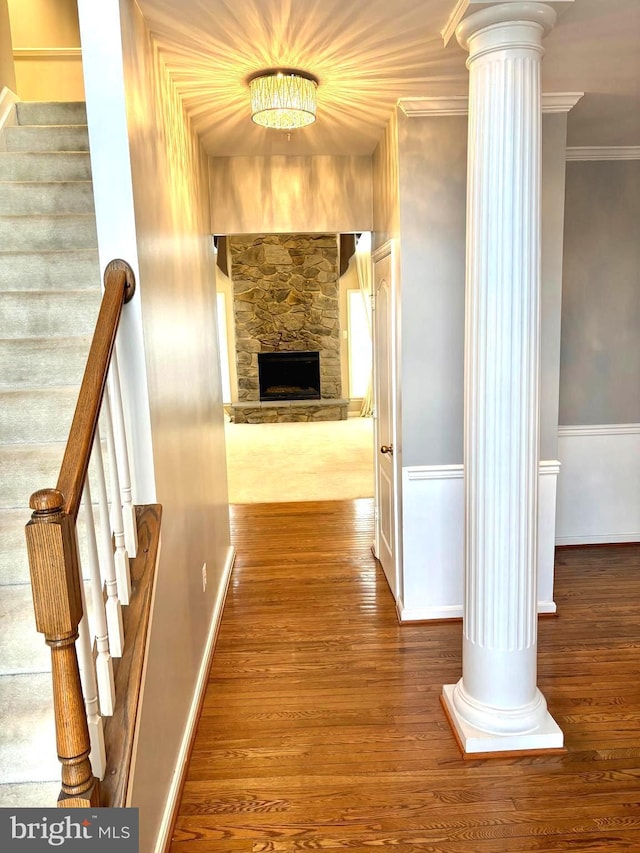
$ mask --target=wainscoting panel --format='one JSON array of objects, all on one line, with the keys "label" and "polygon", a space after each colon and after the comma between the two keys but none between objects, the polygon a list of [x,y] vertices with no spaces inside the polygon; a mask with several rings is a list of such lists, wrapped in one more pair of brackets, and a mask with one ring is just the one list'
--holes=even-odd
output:
[{"label": "wainscoting panel", "polygon": [[640,541],[640,423],[623,425],[563,426],[559,428],[558,453],[562,466],[558,487],[557,545],[612,543]]},{"label": "wainscoting panel", "polygon": [[[401,622],[455,618],[462,618],[463,604],[464,545],[464,470],[462,465],[445,466],[418,466],[404,468],[402,473],[403,539],[403,566],[404,596],[397,604]],[[555,460],[540,462],[538,554],[538,613],[552,613],[557,610],[553,598],[556,492],[559,463]]]}]

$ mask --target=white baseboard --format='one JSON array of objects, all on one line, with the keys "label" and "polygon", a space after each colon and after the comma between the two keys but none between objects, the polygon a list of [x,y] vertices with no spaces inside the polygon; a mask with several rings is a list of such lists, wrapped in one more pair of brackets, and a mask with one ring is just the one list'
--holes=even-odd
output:
[{"label": "white baseboard", "polygon": [[398,602],[398,614],[401,623],[407,622],[440,620],[451,619],[461,619],[463,615],[463,604],[439,607],[409,608],[405,607],[400,599]]},{"label": "white baseboard", "polygon": [[235,549],[230,545],[219,587],[220,591],[215,604],[208,635],[184,732],[155,846],[155,853],[165,853],[170,843],[170,834],[173,824],[174,815],[181,792],[184,774],[189,757],[190,746],[198,722],[202,698],[206,687],[222,613],[235,558]]},{"label": "white baseboard", "polygon": [[640,424],[615,424],[611,425],[581,425],[560,427],[558,431],[558,454],[563,466],[558,485],[558,500],[556,545],[575,545],[640,541]]},{"label": "white baseboard", "polygon": [[[405,608],[401,600],[399,600],[397,609],[400,623],[410,622],[454,619],[461,619],[463,616],[463,605],[458,605],[439,607],[416,608],[412,609]],[[539,601],[537,610],[538,614],[552,614],[557,612],[557,607],[555,601]]]},{"label": "white baseboard", "polygon": [[[405,467],[402,472],[403,597],[396,603],[401,622],[460,618],[462,614],[464,567],[464,470],[462,464]],[[553,592],[556,498],[556,489],[560,464],[555,460],[539,462],[538,577],[539,613],[556,613]]]}]

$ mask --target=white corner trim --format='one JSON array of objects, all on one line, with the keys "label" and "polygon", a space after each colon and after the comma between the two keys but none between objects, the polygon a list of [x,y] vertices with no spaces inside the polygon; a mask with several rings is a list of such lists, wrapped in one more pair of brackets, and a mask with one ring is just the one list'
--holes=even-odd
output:
[{"label": "white corner trim", "polygon": [[0,128],[11,125],[15,123],[15,113],[14,108],[15,104],[19,102],[21,98],[7,87],[3,87],[0,93]]},{"label": "white corner trim", "polygon": [[208,635],[197,678],[196,684],[167,798],[154,849],[156,853],[164,853],[168,848],[175,809],[177,808],[182,785],[184,771],[189,758],[189,748],[199,720],[199,713],[202,697],[206,688],[214,649],[235,557],[235,548],[229,546],[224,568],[219,587],[220,592],[214,606]]},{"label": "white corner trim", "polygon": [[603,425],[580,425],[558,426],[558,438],[572,436],[618,435],[631,434],[636,434],[640,433],[640,424],[607,424]]},{"label": "white corner trim", "polygon": [[38,48],[13,48],[13,54],[14,60],[41,59],[60,59],[79,58],[83,55],[80,47],[40,47]]},{"label": "white corner trim", "polygon": [[636,160],[640,159],[640,146],[601,147],[599,146],[586,146],[584,147],[568,147],[566,150],[566,160],[570,162],[581,161],[602,161],[625,160]]},{"label": "white corner trim", "polygon": [[406,472],[408,480],[435,480],[464,478],[464,467],[461,463],[453,465],[415,466],[407,467],[403,470]]},{"label": "white corner trim", "polygon": [[542,109],[543,113],[568,113],[579,101],[584,96],[584,92],[564,92],[560,93],[542,93]]},{"label": "white corner trim", "polygon": [[468,96],[437,97],[425,97],[403,98],[399,99],[397,103],[399,107],[407,117],[436,116],[455,116],[468,114]]},{"label": "white corner trim", "polygon": [[[468,114],[468,96],[436,97],[422,97],[402,98],[397,101],[397,105],[408,118],[431,116],[452,116]],[[583,92],[569,92],[553,93],[542,93],[541,101],[543,114],[568,113],[578,102],[583,96]]]}]

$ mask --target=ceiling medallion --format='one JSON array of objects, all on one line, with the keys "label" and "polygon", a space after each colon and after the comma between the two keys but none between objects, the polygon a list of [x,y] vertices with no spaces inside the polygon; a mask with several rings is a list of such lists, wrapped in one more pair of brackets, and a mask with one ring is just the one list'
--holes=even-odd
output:
[{"label": "ceiling medallion", "polygon": [[262,71],[250,78],[249,83],[251,98],[251,117],[255,123],[264,127],[280,130],[291,130],[309,125],[316,120],[316,99],[318,80],[311,75],[300,71],[284,69],[275,69],[267,71]]}]

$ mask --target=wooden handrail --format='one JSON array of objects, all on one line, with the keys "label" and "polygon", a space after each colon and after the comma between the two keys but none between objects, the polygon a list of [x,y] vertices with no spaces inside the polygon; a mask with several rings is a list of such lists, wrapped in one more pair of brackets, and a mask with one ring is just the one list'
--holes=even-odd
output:
[{"label": "wooden handrail", "polygon": [[62,784],[58,805],[87,807],[100,805],[100,783],[93,775],[89,757],[91,747],[75,645],[83,612],[77,542],[75,526],[106,384],[112,354],[123,305],[132,298],[135,288],[134,273],[126,262],[116,259],[107,265],[104,275],[104,293],[56,488],[42,489],[31,494],[30,503],[33,514],[25,529],[37,630],[42,633],[51,650],[54,708],[58,756],[62,766]]},{"label": "wooden handrail", "polygon": [[113,260],[107,265],[104,275],[104,293],[69,435],[56,488],[64,497],[64,513],[76,519],[78,513],[91,452],[122,308],[133,297],[135,290],[135,279],[132,269],[124,260]]}]

